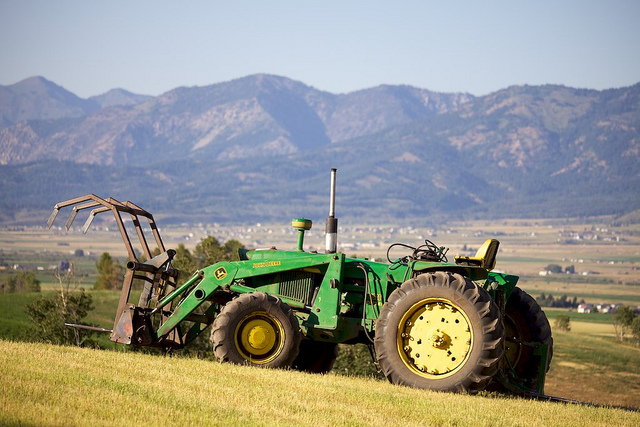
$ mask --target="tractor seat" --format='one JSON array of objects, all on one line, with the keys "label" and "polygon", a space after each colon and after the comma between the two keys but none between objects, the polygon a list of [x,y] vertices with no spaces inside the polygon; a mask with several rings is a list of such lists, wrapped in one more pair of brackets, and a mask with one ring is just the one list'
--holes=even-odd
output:
[{"label": "tractor seat", "polygon": [[480,267],[490,271],[495,267],[497,254],[499,245],[499,241],[495,239],[487,239],[479,249],[474,256],[455,256],[455,262],[456,264]]}]

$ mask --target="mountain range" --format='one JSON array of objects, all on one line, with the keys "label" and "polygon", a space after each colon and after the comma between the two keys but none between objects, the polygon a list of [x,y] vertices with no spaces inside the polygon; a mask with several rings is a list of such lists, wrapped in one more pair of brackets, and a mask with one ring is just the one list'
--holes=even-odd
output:
[{"label": "mountain range", "polygon": [[233,222],[270,221],[286,223],[292,217],[306,216],[319,221],[328,211],[329,168],[338,168],[337,212],[350,222],[386,222],[413,225],[450,219],[516,217],[562,217],[627,214],[640,208],[640,85],[600,91],[552,85],[510,87],[481,97],[463,93],[439,93],[409,86],[381,86],[344,94],[328,93],[284,77],[260,74],[202,87],[180,87],[155,97],[134,94],[118,88],[86,100],[41,77],[33,77],[0,89],[0,223],[43,222],[41,216],[59,201],[88,193],[136,202],[167,222]]}]

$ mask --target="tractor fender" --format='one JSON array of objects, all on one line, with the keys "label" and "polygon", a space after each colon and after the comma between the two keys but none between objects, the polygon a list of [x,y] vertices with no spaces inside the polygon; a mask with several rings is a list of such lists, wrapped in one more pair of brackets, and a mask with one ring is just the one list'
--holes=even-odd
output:
[{"label": "tractor fender", "polygon": [[489,272],[485,269],[480,267],[466,266],[455,264],[447,264],[434,262],[416,261],[411,267],[414,272],[418,274],[429,272],[444,271],[459,274],[468,278],[471,280],[483,280],[487,278]]}]

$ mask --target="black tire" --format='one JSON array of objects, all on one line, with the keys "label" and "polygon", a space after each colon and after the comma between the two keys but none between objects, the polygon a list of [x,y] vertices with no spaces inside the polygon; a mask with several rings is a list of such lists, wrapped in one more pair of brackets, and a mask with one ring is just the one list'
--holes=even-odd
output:
[{"label": "black tire", "polygon": [[446,272],[434,272],[420,275],[407,281],[392,293],[383,308],[377,323],[374,343],[378,361],[383,372],[391,383],[441,391],[464,392],[475,392],[483,390],[497,372],[503,352],[504,331],[500,311],[487,292],[463,276]]},{"label": "black tire", "polygon": [[534,354],[534,347],[525,343],[542,343],[548,345],[547,359],[545,367],[545,373],[548,371],[553,353],[553,339],[550,325],[546,316],[534,298],[516,286],[507,302],[504,318],[505,332],[505,351],[502,369],[506,372],[512,372],[516,376],[515,380],[531,390],[537,389],[542,356]]},{"label": "black tire", "polygon": [[331,371],[334,365],[338,355],[338,343],[316,341],[305,339],[301,341],[299,354],[293,363],[291,368],[304,372],[325,374]]},{"label": "black tire", "polygon": [[293,313],[290,307],[277,298],[260,292],[241,295],[226,304],[214,321],[211,334],[211,340],[216,358],[221,362],[227,362],[257,366],[268,368],[277,368],[290,367],[298,354],[301,336],[298,320]]}]

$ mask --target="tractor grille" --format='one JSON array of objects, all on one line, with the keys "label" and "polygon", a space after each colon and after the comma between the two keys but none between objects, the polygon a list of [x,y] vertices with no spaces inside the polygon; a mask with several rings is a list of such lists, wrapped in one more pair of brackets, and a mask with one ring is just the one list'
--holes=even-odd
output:
[{"label": "tractor grille", "polygon": [[284,272],[279,274],[278,282],[279,282],[278,294],[289,299],[297,301],[306,305],[309,305],[311,301],[314,275],[311,273],[296,271],[289,272]]}]

